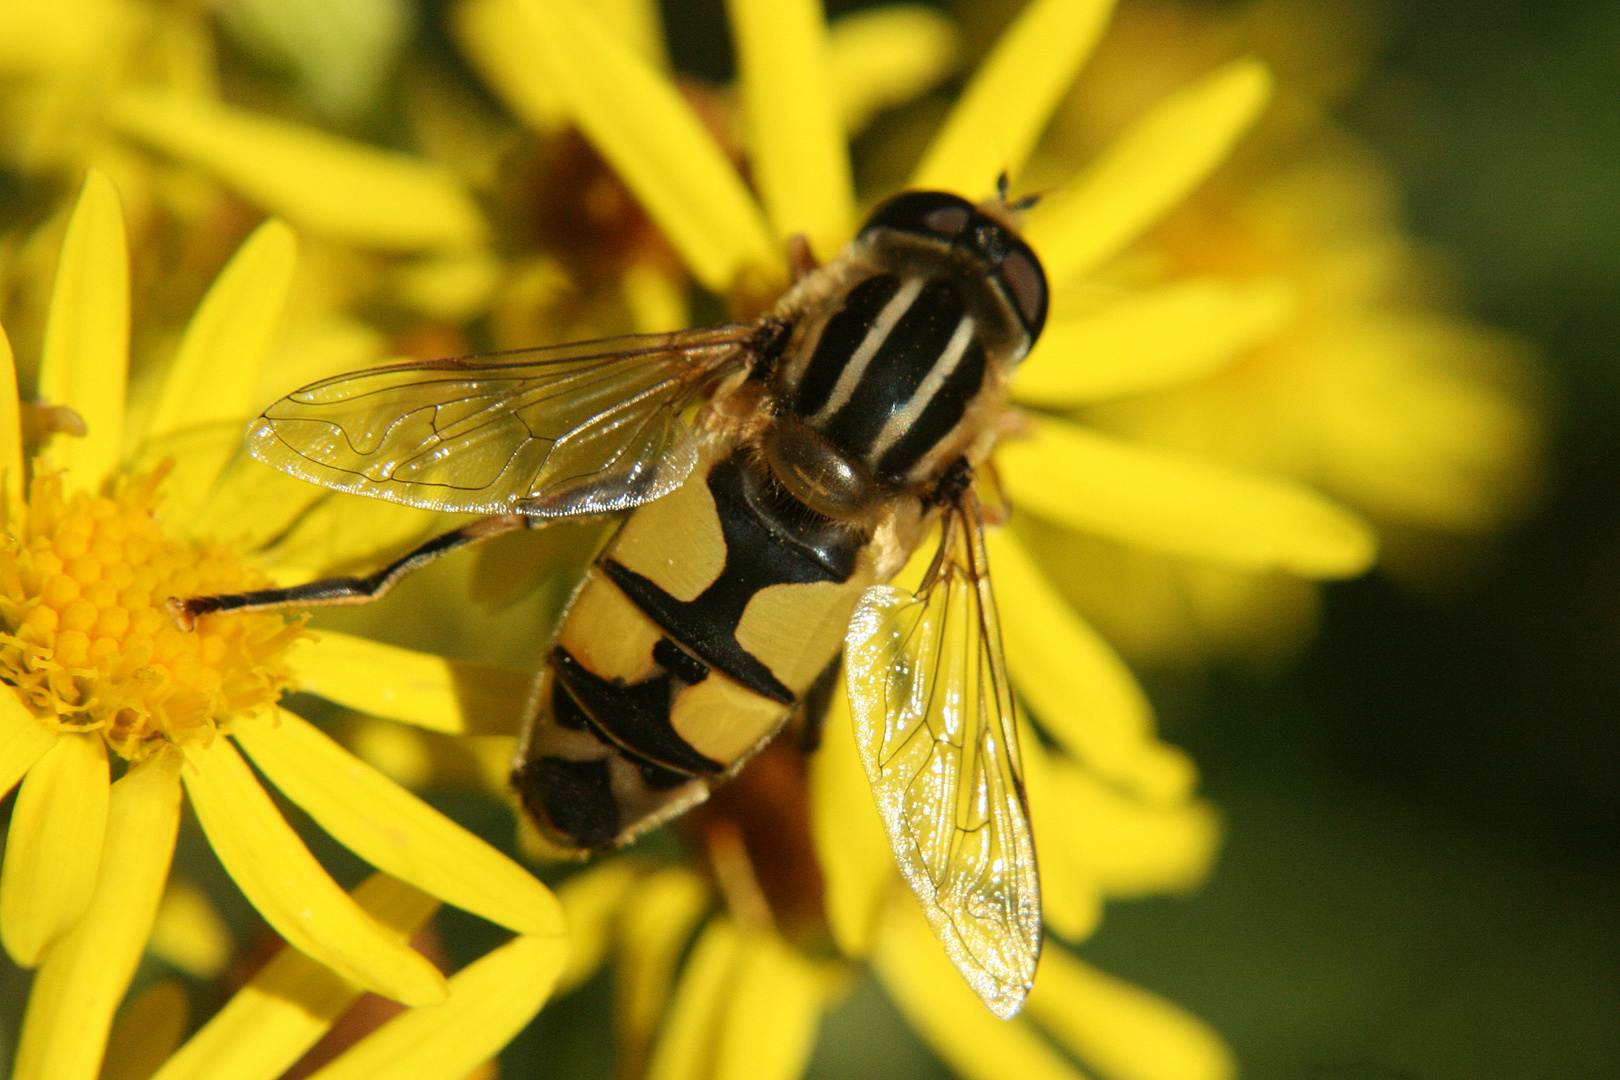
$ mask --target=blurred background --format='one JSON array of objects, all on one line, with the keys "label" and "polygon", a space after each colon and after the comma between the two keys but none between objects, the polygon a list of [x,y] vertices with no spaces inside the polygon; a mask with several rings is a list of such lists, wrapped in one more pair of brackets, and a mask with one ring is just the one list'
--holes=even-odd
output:
[{"label": "blurred background", "polygon": [[[1117,85],[1146,63],[1142,104],[1229,56],[1254,51],[1279,73],[1279,111],[1211,187],[1218,193],[1286,165],[1316,131],[1356,170],[1358,190],[1411,239],[1414,281],[1455,319],[1488,328],[1491,374],[1540,425],[1517,467],[1482,473],[1479,484],[1502,489],[1490,512],[1465,525],[1385,519],[1388,567],[1310,598],[1296,591],[1258,600],[1267,632],[1227,636],[1146,632],[1077,585],[1070,593],[1124,651],[1152,697],[1165,739],[1189,750],[1226,822],[1226,847],[1208,883],[1192,896],[1113,905],[1084,955],[1100,967],[1185,1005],[1223,1033],[1248,1077],[1264,1080],[1462,1080],[1620,1075],[1620,568],[1620,61],[1620,4],[1607,0],[1422,0],[1124,1],[1095,67]],[[304,96],[301,118],[385,146],[407,141],[390,98],[414,63],[463,82],[445,6],[381,0],[354,8],[388,13],[360,51],[339,36],[325,79],[300,80],[249,16],[263,4],[220,3],[224,96],[258,106]],[[809,1076],[915,1078],[949,1076],[868,979],[824,1025]],[[505,1078],[614,1076],[608,989],[603,978],[549,1008],[502,1059]],[[663,0],[663,25],[674,68],[714,86],[734,75],[722,0]],[[854,146],[863,190],[880,190],[903,172],[910,133],[927,129],[962,83],[949,75],[930,95],[877,116]],[[0,172],[0,227],[20,237],[72,189],[10,165]],[[968,70],[1017,7],[1017,3],[941,3],[961,29],[960,70]],[[1083,81],[1052,138],[1083,154],[1120,125]],[[502,805],[448,788],[429,795],[457,819],[510,842],[511,821]],[[233,244],[171,255],[204,284]],[[444,929],[452,957],[472,956],[490,940],[451,918]],[[9,967],[0,979],[0,1007],[15,1016],[27,984]],[[209,856],[182,841],[181,862],[207,881]],[[442,356],[460,342],[428,333],[409,348]],[[220,898],[225,919],[247,925],[245,907]],[[11,314],[31,306],[26,290],[12,285]],[[354,878],[331,844],[317,851]],[[829,0],[833,17],[865,5]]]}]

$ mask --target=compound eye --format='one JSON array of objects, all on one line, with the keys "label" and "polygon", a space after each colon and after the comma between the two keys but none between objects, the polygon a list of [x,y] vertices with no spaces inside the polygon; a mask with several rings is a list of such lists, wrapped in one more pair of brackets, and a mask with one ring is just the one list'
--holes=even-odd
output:
[{"label": "compound eye", "polygon": [[862,230],[863,234],[878,228],[886,228],[950,242],[966,229],[974,213],[973,205],[958,195],[934,191],[912,191],[902,193],[881,204],[869,217]]},{"label": "compound eye", "polygon": [[997,272],[1008,295],[1016,308],[1032,342],[1040,335],[1046,317],[1048,302],[1048,288],[1043,268],[1032,250],[1020,240],[1007,250],[1000,261]]}]

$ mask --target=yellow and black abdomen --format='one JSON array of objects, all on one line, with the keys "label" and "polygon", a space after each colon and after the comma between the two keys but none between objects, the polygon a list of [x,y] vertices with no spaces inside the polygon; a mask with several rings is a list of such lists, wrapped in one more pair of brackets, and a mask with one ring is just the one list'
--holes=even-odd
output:
[{"label": "yellow and black abdomen", "polygon": [[724,777],[778,730],[818,677],[837,658],[853,607],[871,580],[861,533],[808,510],[781,490],[758,461],[739,451],[717,460],[704,460],[680,489],[635,511],[590,573],[567,613],[540,683],[513,779],[527,807],[552,841],[580,849],[623,843],[705,798],[711,783]]}]

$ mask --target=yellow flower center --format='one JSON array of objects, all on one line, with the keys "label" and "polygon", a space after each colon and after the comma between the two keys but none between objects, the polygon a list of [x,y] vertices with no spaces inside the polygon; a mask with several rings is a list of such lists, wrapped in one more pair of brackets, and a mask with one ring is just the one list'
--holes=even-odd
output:
[{"label": "yellow flower center", "polygon": [[110,747],[125,758],[138,759],[163,740],[178,743],[211,737],[224,717],[273,703],[291,681],[284,653],[302,634],[303,617],[290,621],[275,613],[223,614],[202,618],[194,631],[182,631],[163,605],[168,598],[244,591],[271,584],[263,574],[243,564],[227,546],[166,537],[154,510],[163,470],[121,480],[110,498],[79,491],[65,496],[59,475],[38,467],[23,511],[0,534],[0,675],[42,721],[60,730],[102,731]]}]

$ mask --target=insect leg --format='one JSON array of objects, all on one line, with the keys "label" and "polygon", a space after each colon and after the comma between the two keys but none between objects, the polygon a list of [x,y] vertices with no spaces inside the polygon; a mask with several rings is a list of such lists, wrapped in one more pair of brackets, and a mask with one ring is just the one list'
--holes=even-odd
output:
[{"label": "insect leg", "polygon": [[792,234],[786,241],[787,255],[792,282],[796,283],[817,269],[820,265],[810,246],[807,236],[801,232]]},{"label": "insect leg", "polygon": [[258,590],[234,594],[168,599],[167,606],[182,628],[189,630],[199,616],[222,611],[251,611],[292,607],[341,606],[369,603],[380,598],[408,574],[449,552],[503,533],[541,526],[546,520],[518,514],[502,514],[484,518],[429,540],[395,561],[364,577],[333,577],[286,588]]},{"label": "insect leg", "polygon": [[993,460],[988,460],[980,466],[980,472],[993,498],[993,502],[981,503],[980,508],[983,523],[992,526],[1004,526],[1011,519],[1012,505],[1007,497],[1005,487]]}]

